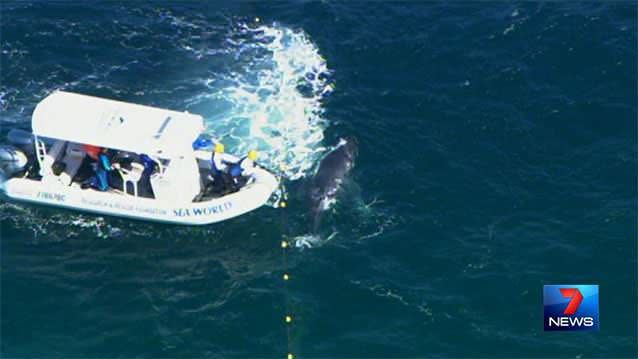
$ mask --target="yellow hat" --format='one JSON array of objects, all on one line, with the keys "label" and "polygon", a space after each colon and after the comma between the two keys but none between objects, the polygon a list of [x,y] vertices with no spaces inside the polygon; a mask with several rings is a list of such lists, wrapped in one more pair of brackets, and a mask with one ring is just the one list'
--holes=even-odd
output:
[{"label": "yellow hat", "polygon": [[252,150],[248,152],[248,156],[247,156],[250,160],[254,161],[256,160],[258,156],[258,152],[256,150]]},{"label": "yellow hat", "polygon": [[225,149],[223,144],[218,142],[215,145],[214,151],[217,153],[223,153]]}]

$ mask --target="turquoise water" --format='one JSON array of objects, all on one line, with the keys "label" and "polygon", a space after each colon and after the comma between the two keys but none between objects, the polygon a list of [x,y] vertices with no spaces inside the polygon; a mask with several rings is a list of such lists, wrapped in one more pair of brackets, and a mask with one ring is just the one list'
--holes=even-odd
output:
[{"label": "turquoise water", "polygon": [[[29,129],[31,113],[36,103],[55,88],[203,114],[211,134],[224,140],[231,153],[259,147],[265,165],[285,164],[290,202],[286,211],[267,206],[240,218],[203,228],[159,225],[0,201],[1,248],[1,352],[3,357],[283,357],[290,349],[298,358],[393,357],[633,357],[637,355],[636,223],[637,179],[636,2],[580,3],[438,3],[292,2],[268,3],[129,3],[2,2],[0,10],[0,135],[12,128]],[[303,197],[304,183],[324,153],[343,136],[355,135],[360,142],[359,160],[336,205],[323,222],[320,239],[307,236],[308,217]],[[542,284],[600,284],[600,332],[591,333],[543,333]],[[287,234],[293,244],[285,265],[279,240]],[[289,337],[283,320],[287,302],[294,319]],[[287,266],[292,277],[286,293],[281,276]]]}]

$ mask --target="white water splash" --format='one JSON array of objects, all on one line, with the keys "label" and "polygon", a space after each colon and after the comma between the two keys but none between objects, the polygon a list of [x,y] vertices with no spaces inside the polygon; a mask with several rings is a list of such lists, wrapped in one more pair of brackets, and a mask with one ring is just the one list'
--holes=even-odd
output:
[{"label": "white water splash", "polygon": [[337,231],[333,231],[328,237],[324,238],[317,234],[306,234],[297,236],[292,239],[295,247],[300,249],[309,248],[313,248],[321,246],[325,244],[334,238],[338,233]]},{"label": "white water splash", "polygon": [[254,26],[241,24],[233,29],[226,40],[234,57],[234,62],[227,74],[205,80],[204,84],[213,91],[209,94],[197,97],[191,104],[201,107],[201,101],[210,102],[210,106],[215,108],[215,113],[207,118],[208,131],[225,143],[230,152],[242,154],[253,148],[260,150],[259,163],[281,174],[289,180],[296,180],[308,174],[324,150],[321,143],[327,122],[323,117],[324,110],[322,104],[325,95],[332,91],[333,87],[329,80],[329,71],[325,60],[304,31],[292,29],[276,24]]}]

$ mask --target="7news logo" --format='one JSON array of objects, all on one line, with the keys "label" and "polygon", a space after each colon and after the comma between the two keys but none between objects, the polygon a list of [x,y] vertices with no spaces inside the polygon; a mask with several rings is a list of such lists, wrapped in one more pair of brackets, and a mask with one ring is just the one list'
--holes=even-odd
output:
[{"label": "7news logo", "polygon": [[598,291],[598,285],[544,285],[543,289],[544,309],[544,331],[586,331],[599,330],[599,314]]}]

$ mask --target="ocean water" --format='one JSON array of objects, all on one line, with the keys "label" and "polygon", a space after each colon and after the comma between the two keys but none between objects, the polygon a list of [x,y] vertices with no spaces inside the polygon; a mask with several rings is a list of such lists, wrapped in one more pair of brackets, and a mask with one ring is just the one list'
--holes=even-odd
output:
[{"label": "ocean water", "polygon": [[[347,2],[325,1],[259,2],[4,2],[0,3],[0,136],[12,128],[29,129],[33,106],[53,90],[59,89],[202,114],[210,134],[224,141],[231,153],[258,147],[264,164],[283,172],[290,205],[284,210],[269,206],[221,224],[199,227],[158,225],[0,200],[0,354],[4,357],[285,357],[289,351],[299,358],[518,357],[637,357],[637,349],[637,2]],[[322,156],[344,136],[356,136],[360,144],[359,158],[333,209],[326,215],[319,237],[309,236],[304,188]],[[588,333],[543,332],[542,284],[600,284],[600,331]],[[285,235],[294,246],[284,253],[279,245]],[[286,286],[281,278],[286,270],[292,277]],[[287,312],[295,318],[289,326],[283,322]]]}]

